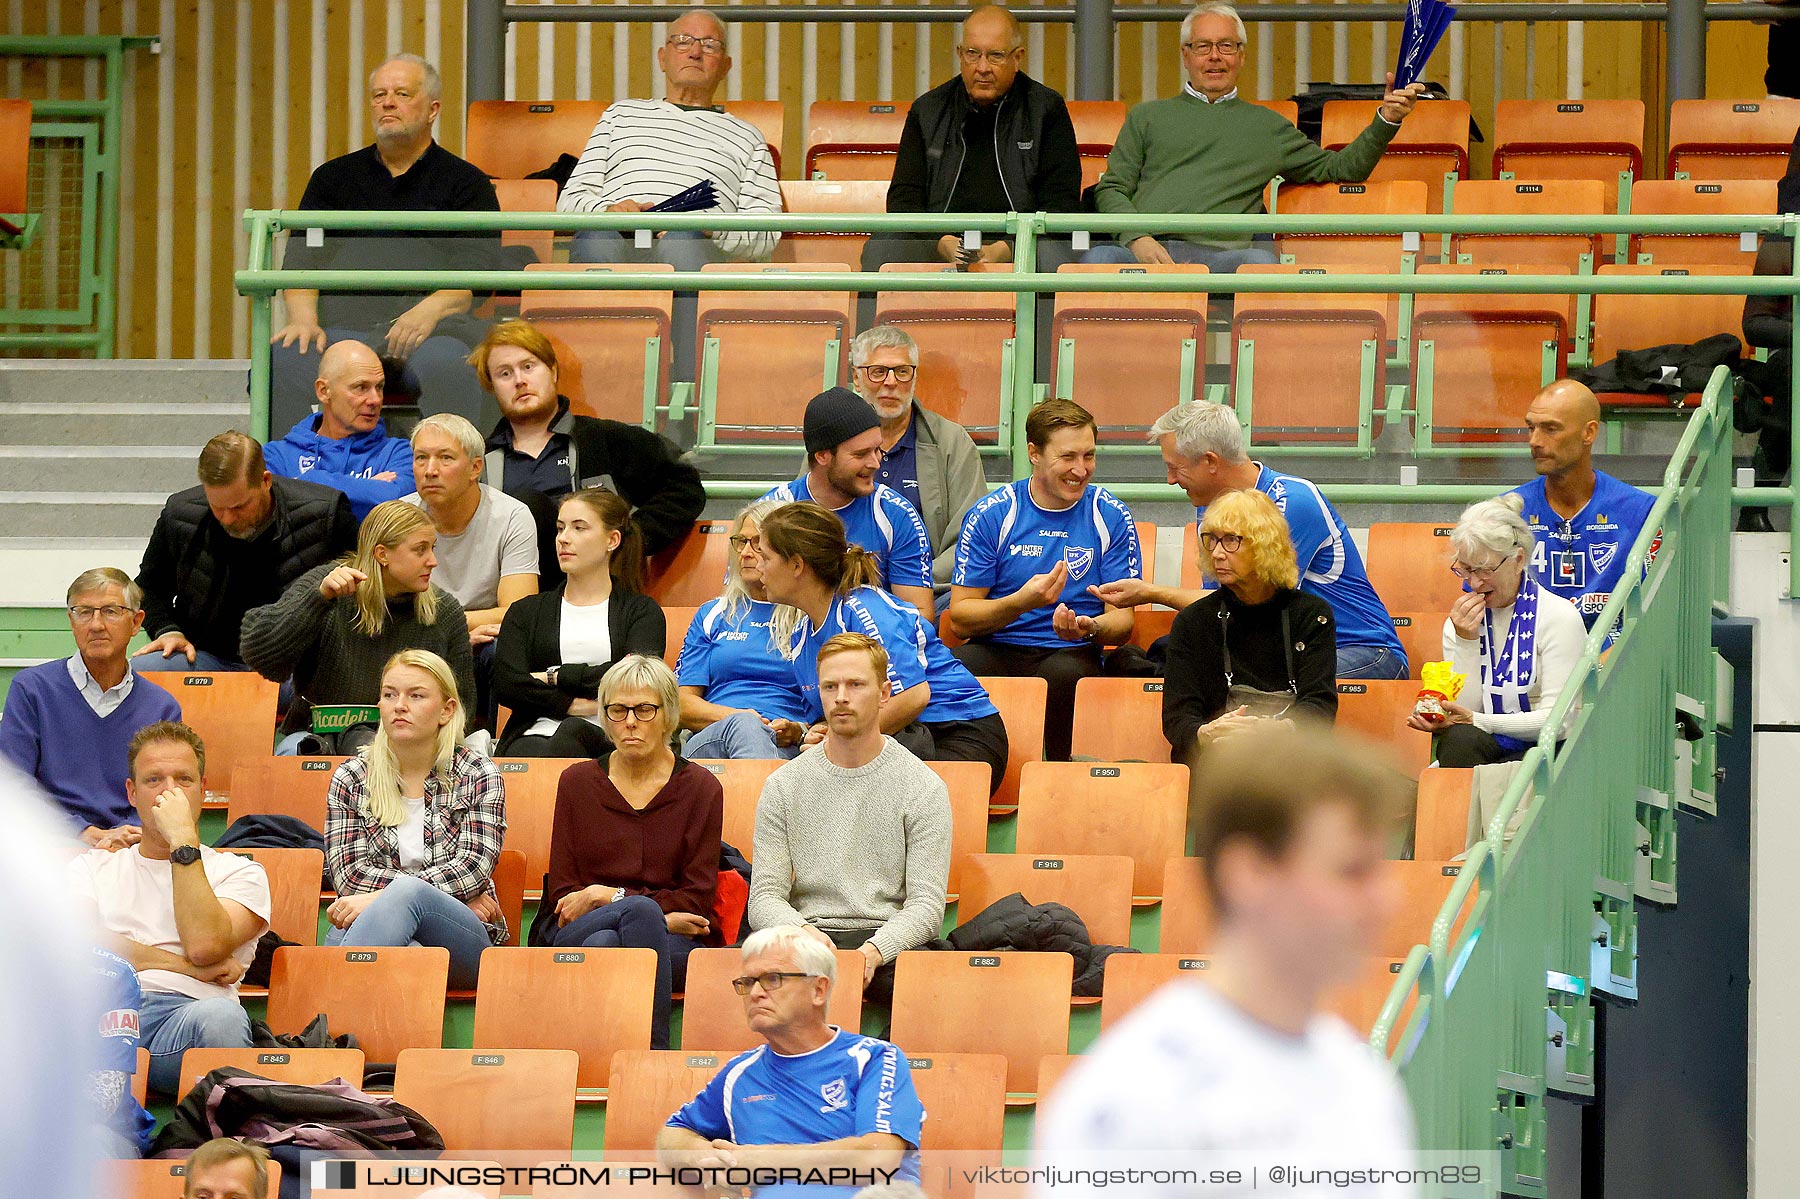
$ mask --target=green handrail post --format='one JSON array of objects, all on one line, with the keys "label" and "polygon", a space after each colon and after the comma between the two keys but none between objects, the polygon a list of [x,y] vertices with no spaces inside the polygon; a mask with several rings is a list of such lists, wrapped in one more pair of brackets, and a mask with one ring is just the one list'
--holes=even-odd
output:
[{"label": "green handrail post", "polygon": [[661,387],[660,366],[660,352],[662,340],[658,335],[645,338],[644,386],[642,401],[643,416],[642,421],[644,429],[657,432],[656,418]]},{"label": "green handrail post", "polygon": [[[271,369],[272,309],[275,295],[271,292],[255,292],[249,296],[251,311],[249,392],[252,435],[265,443],[269,440],[271,429]],[[246,262],[254,269],[264,269],[270,264],[271,242],[268,220],[262,215],[248,210],[243,217],[248,233]]]}]

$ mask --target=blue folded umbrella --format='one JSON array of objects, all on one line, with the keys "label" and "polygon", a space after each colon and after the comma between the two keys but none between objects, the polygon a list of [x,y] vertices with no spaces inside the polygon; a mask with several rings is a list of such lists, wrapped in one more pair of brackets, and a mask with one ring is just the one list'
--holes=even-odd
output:
[{"label": "blue folded umbrella", "polygon": [[716,186],[711,179],[706,179],[653,206],[648,210],[652,212],[677,213],[700,211],[711,209],[717,206]]},{"label": "blue folded umbrella", "polygon": [[1441,0],[1409,0],[1402,33],[1400,53],[1395,73],[1395,88],[1403,88],[1421,78],[1432,53],[1454,18],[1454,4]]}]

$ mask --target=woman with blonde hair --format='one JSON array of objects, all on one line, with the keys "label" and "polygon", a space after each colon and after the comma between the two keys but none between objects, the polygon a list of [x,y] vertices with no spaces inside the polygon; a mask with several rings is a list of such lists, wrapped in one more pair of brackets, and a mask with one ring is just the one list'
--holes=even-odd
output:
[{"label": "woman with blonde hair", "polygon": [[[245,663],[277,683],[292,677],[296,690],[276,753],[353,753],[373,738],[380,681],[387,663],[398,650],[422,649],[440,656],[448,664],[460,695],[474,695],[473,661],[465,615],[457,600],[431,583],[437,534],[427,513],[402,499],[376,505],[362,523],[355,552],[336,563],[322,565],[297,578],[276,602],[247,612],[240,640]],[[314,706],[363,708],[367,711],[338,714],[346,727],[334,734],[310,732]]]},{"label": "woman with blonde hair", "polygon": [[435,653],[406,649],[390,658],[379,683],[380,727],[361,755],[337,767],[330,781],[325,846],[327,882],[339,895],[326,912],[332,927],[325,944],[352,946],[439,945],[450,952],[449,987],[466,991],[476,986],[481,950],[509,939],[492,879],[506,829],[504,787],[495,763],[463,745],[465,712],[449,665]]},{"label": "woman with blonde hair", "polygon": [[565,947],[638,947],[657,951],[657,974],[653,1009],[652,1048],[668,1048],[671,992],[685,986],[687,954],[696,946],[723,944],[714,921],[723,804],[722,785],[709,771],[676,755],[670,742],[678,726],[679,698],[675,676],[659,658],[633,654],[612,665],[598,683],[598,702],[614,748],[601,759],[574,764],[560,778],[553,821],[549,866],[532,943]]},{"label": "woman with blonde hair", "polygon": [[738,514],[730,534],[731,555],[722,596],[701,606],[690,623],[677,665],[682,726],[693,731],[683,753],[693,759],[784,759],[799,753],[806,730],[804,696],[780,647],[790,643],[799,617],[798,609],[768,602],[760,565],[760,523],[780,503],[763,499],[748,505]]},{"label": "woman with blonde hair", "polygon": [[1333,613],[1326,601],[1297,589],[1299,573],[1287,523],[1272,499],[1253,489],[1226,493],[1207,506],[1200,530],[1201,562],[1219,585],[1178,614],[1171,631],[1163,695],[1163,727],[1176,761],[1190,761],[1211,743],[1271,719],[1317,718],[1333,722],[1336,711],[1336,640]]}]

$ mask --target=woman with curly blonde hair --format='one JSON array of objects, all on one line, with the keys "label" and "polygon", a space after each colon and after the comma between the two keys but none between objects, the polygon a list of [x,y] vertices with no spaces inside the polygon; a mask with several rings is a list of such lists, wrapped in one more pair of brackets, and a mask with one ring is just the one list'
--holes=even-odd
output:
[{"label": "woman with curly blonde hair", "polygon": [[1336,636],[1332,610],[1324,600],[1298,590],[1298,567],[1286,521],[1274,503],[1259,491],[1243,490],[1226,493],[1207,506],[1200,530],[1201,563],[1219,586],[1182,611],[1172,627],[1163,695],[1163,726],[1175,761],[1187,760],[1213,742],[1267,720],[1309,716],[1332,722],[1336,712]]}]

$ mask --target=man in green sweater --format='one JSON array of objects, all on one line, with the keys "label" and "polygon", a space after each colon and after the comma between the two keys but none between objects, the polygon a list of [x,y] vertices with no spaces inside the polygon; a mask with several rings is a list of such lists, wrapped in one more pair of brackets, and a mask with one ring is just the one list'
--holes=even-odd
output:
[{"label": "man in green sweater", "polygon": [[[1182,213],[1187,214],[1262,214],[1264,189],[1278,174],[1288,183],[1365,180],[1425,88],[1418,82],[1402,89],[1390,89],[1370,126],[1342,151],[1323,151],[1280,115],[1239,98],[1238,80],[1244,61],[1247,32],[1233,7],[1219,2],[1196,8],[1182,23],[1182,59],[1188,78],[1181,95],[1136,105],[1129,113],[1096,189],[1096,205],[1102,214]],[[1275,263],[1277,255],[1245,238],[1215,238],[1206,242],[1134,232],[1090,250],[1083,261],[1103,263],[1202,263],[1215,272],[1233,272],[1246,263]]]}]

